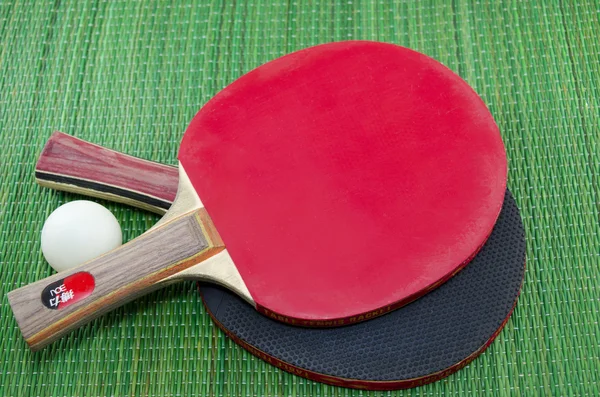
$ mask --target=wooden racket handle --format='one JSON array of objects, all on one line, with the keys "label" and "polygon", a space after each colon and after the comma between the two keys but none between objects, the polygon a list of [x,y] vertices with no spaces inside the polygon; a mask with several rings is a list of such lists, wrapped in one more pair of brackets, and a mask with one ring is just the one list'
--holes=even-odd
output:
[{"label": "wooden racket handle", "polygon": [[8,294],[9,303],[24,337],[33,351],[38,350],[69,332],[108,311],[179,278],[177,275],[187,269],[224,250],[223,244],[205,210],[201,208],[187,213],[159,227],[104,255],[68,271],[59,273],[45,279],[13,291]]},{"label": "wooden racket handle", "polygon": [[105,148],[57,131],[52,134],[42,151],[35,168],[37,182],[42,186],[120,202],[162,214],[168,210],[176,196],[178,184],[178,172],[177,167],[165,165],[131,156]]}]

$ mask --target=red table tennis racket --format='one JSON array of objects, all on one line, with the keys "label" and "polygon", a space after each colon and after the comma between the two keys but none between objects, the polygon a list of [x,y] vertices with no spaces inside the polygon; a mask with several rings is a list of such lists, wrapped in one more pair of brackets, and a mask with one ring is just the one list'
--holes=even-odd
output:
[{"label": "red table tennis racket", "polygon": [[[267,315],[284,322],[309,326],[338,325],[364,320],[406,304],[445,281],[468,262],[487,239],[502,206],[506,181],[506,157],[498,129],[483,102],[458,76],[426,56],[398,46],[368,42],[342,42],[313,47],[274,60],[241,77],[208,102],[193,119],[184,136],[179,151],[179,183],[177,199],[156,227],[126,245],[64,274],[59,274],[9,293],[9,301],[25,338],[35,350],[100,314],[146,292],[182,278],[197,278],[223,284]],[[66,304],[53,307],[47,301],[68,282],[75,286],[78,279],[87,286]]]},{"label": "red table tennis racket", "polygon": [[[384,316],[352,326],[318,329],[295,327],[272,321],[258,313],[231,292],[210,284],[201,284],[200,289],[206,309],[217,325],[238,344],[265,361],[296,375],[339,386],[382,390],[419,386],[442,378],[465,366],[486,348],[499,333],[516,303],[524,273],[525,243],[523,228],[515,202],[507,190],[501,213],[492,233],[481,250],[468,266],[450,280],[417,301]],[[36,166],[36,179],[41,185],[88,195],[98,196],[164,212],[163,207],[155,206],[157,197],[163,197],[167,208],[174,198],[178,182],[174,167],[151,162],[116,152],[56,131],[50,138],[42,151]]]}]

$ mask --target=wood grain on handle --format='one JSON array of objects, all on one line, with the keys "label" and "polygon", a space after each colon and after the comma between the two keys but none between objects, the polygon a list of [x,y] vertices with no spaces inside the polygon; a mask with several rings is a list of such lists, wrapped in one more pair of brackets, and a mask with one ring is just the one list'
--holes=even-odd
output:
[{"label": "wood grain on handle", "polygon": [[42,186],[116,201],[146,209],[163,215],[170,207],[176,196],[178,184],[178,168],[134,157],[105,148],[57,131],[50,138],[43,149],[36,165],[36,180]]},{"label": "wood grain on handle", "polygon": [[[165,285],[166,282],[177,280],[177,274],[215,255],[224,250],[224,246],[209,217],[205,210],[202,208],[183,215],[161,226],[102,256],[71,270],[63,272],[8,293],[8,299],[23,335],[32,350],[38,350],[74,329],[102,314],[135,298]],[[42,302],[42,292],[48,285],[80,272],[87,272],[93,276],[95,286],[91,295],[61,309],[50,309]]]}]

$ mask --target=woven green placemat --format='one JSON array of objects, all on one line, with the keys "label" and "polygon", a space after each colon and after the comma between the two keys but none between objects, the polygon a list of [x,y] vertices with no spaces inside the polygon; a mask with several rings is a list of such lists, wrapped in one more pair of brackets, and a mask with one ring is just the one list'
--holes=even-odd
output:
[{"label": "woven green placemat", "polygon": [[[0,242],[0,396],[150,395],[155,396],[345,396],[389,395],[448,396],[468,394],[594,396],[600,395],[600,224],[600,159],[600,83],[599,4],[592,1],[479,1],[395,2],[379,0],[200,1],[168,3],[164,1],[0,1]],[[319,43],[346,39],[380,40],[407,46],[436,58],[465,78],[485,100],[501,128],[510,163],[509,185],[521,209],[527,233],[528,267],[522,295],[513,317],[493,345],[471,365],[443,381],[408,391],[375,393],[326,386],[288,374],[260,361],[233,343],[209,321],[192,283],[177,285],[138,300],[107,315],[35,355],[28,351],[9,309],[6,292],[53,273],[40,254],[39,239],[44,220],[58,205],[80,197],[46,190],[35,185],[33,167],[44,141],[56,129],[130,154],[174,164],[179,139],[195,112],[222,87],[253,67],[291,51]],[[153,224],[158,217],[124,206],[103,202],[120,219],[126,240],[135,237]]]}]

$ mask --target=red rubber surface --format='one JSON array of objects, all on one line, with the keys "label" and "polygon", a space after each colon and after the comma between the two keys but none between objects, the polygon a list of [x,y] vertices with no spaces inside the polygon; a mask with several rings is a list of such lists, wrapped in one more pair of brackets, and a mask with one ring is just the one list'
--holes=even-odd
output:
[{"label": "red rubber surface", "polygon": [[380,315],[396,303],[406,303],[465,265],[487,238],[499,214],[505,193],[507,168],[505,152],[497,126],[483,102],[464,81],[441,64],[417,52],[389,44],[353,41],[322,45],[290,54],[257,68],[231,84],[205,105],[193,119],[182,141],[179,158],[217,228],[257,305],[292,319],[316,320],[331,319],[358,320],[358,315],[375,311]]}]

